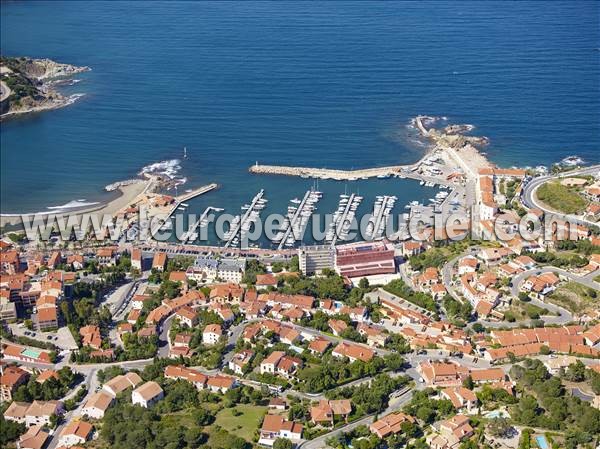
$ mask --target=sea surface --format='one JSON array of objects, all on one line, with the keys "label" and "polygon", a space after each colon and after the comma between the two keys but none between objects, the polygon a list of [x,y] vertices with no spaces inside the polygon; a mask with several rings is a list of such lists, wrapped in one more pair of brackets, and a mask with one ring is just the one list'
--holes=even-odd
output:
[{"label": "sea surface", "polygon": [[[268,212],[285,212],[289,199],[302,196],[313,180],[252,175],[247,168],[255,163],[353,168],[415,162],[425,150],[408,124],[418,114],[447,117],[450,122],[475,124],[475,133],[491,138],[486,154],[500,166],[551,164],[573,154],[591,163],[600,161],[600,48],[599,3],[582,1],[456,2],[186,2],[18,1],[1,3],[1,50],[3,55],[39,57],[93,68],[91,72],[75,76],[81,82],[64,88],[66,94],[85,93],[73,106],[5,121],[1,126],[1,209],[2,213],[35,212],[79,200],[89,202],[108,200],[104,185],[136,176],[144,166],[164,161],[183,182],[178,191],[217,181],[221,188],[191,202],[189,212],[200,213],[208,204],[234,213],[263,187],[269,203]],[[375,180],[356,183],[321,182],[323,212],[333,210],[340,193],[358,190],[365,198],[361,212],[370,210],[375,194],[398,195],[397,213],[410,201],[430,198],[436,191],[409,180]]]}]

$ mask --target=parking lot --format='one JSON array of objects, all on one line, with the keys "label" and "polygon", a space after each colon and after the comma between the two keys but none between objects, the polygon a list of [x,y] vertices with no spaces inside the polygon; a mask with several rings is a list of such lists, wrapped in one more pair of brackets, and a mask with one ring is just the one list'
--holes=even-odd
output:
[{"label": "parking lot", "polygon": [[14,335],[28,337],[39,341],[53,344],[61,349],[77,349],[77,345],[71,333],[67,327],[60,328],[55,332],[43,332],[35,330],[30,332],[23,324],[12,323],[9,326]]}]

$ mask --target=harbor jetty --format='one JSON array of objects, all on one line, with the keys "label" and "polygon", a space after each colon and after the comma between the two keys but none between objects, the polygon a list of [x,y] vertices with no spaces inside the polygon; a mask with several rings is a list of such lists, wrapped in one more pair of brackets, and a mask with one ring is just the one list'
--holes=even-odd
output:
[{"label": "harbor jetty", "polygon": [[404,171],[409,171],[417,165],[402,165],[350,170],[344,170],[320,168],[299,167],[270,165],[262,165],[257,163],[249,168],[250,173],[275,175],[296,176],[307,178],[330,179],[342,181],[343,180],[355,181],[359,179],[376,178],[386,178],[391,176],[400,174]]},{"label": "harbor jetty", "polygon": [[[355,181],[361,179],[377,178],[382,179],[391,177],[408,178],[431,183],[449,186],[455,184],[455,176],[464,175],[469,178],[476,178],[479,169],[494,167],[484,155],[477,150],[476,146],[488,144],[488,138],[463,134],[473,129],[472,125],[451,125],[441,129],[431,127],[427,128],[425,124],[436,120],[427,116],[417,116],[412,122],[421,135],[433,143],[422,159],[413,164],[366,168],[351,170],[258,164],[258,161],[248,169],[250,173],[259,174],[293,176],[304,178],[328,179],[340,181]],[[441,158],[443,167],[436,174],[426,168],[431,165],[432,158]]]}]

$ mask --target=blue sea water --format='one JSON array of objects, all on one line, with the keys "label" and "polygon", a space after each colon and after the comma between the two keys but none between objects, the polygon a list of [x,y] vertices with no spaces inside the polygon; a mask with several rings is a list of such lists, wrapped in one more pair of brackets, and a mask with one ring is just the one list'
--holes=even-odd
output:
[{"label": "blue sea water", "polygon": [[[262,187],[274,210],[284,212],[288,199],[302,195],[312,180],[250,175],[246,169],[255,162],[345,168],[413,162],[423,153],[406,126],[416,114],[447,116],[451,122],[475,124],[476,132],[492,140],[485,151],[499,166],[549,164],[575,153],[591,163],[600,161],[600,48],[599,3],[582,1],[456,2],[186,2],[19,1],[1,3],[1,49],[3,55],[45,57],[94,69],[68,90],[86,95],[72,106],[3,122],[1,126],[1,212],[37,211],[76,199],[105,200],[104,185],[134,176],[146,164],[181,157],[185,145],[190,156],[182,162],[181,175],[188,178],[185,188],[218,181],[222,188],[192,202],[190,210],[198,213],[208,204],[236,212]],[[399,195],[399,207],[410,200],[430,198],[432,191],[409,180],[361,182],[360,192]],[[359,186],[330,182],[322,185],[329,197]]]}]

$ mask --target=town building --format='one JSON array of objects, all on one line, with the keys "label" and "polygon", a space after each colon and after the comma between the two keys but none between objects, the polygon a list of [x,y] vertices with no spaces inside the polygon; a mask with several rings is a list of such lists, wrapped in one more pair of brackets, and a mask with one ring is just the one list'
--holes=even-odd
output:
[{"label": "town building", "polygon": [[17,366],[11,366],[1,366],[0,385],[0,398],[1,402],[10,402],[12,399],[12,395],[19,386],[25,384],[28,380],[30,376],[28,372]]},{"label": "town building", "polygon": [[113,402],[114,398],[106,392],[102,391],[99,391],[91,395],[82,408],[81,413],[84,416],[88,416],[94,419],[102,419],[106,411],[110,406]]},{"label": "town building", "polygon": [[160,400],[164,397],[164,392],[158,383],[153,381],[149,381],[140,386],[133,391],[131,396],[132,404],[147,408],[151,406]]},{"label": "town building", "polygon": [[293,421],[289,421],[278,415],[267,414],[264,418],[260,433],[258,444],[271,447],[278,438],[285,438],[290,440],[294,443],[298,443],[302,437],[303,425]]},{"label": "town building", "polygon": [[93,432],[93,427],[90,423],[83,421],[79,421],[73,420],[66,425],[60,434],[58,445],[60,446],[69,447],[83,444],[89,440],[90,440]]},{"label": "town building", "polygon": [[310,275],[319,273],[325,269],[334,269],[335,265],[335,249],[330,246],[332,245],[318,245],[314,246],[305,246],[298,249],[299,268],[302,273],[306,275]]},{"label": "town building", "polygon": [[336,247],[336,258],[335,262],[336,270],[341,276],[345,276],[349,278],[364,277],[372,275],[387,274],[391,274],[396,272],[395,256],[395,251],[393,247],[381,242],[366,243],[364,242],[359,242],[346,245],[341,245]]},{"label": "town building", "polygon": [[204,328],[202,336],[203,336],[203,344],[208,345],[214,345],[218,343],[223,334],[221,326],[217,324],[209,324]]},{"label": "town building", "polygon": [[124,391],[129,388],[134,388],[142,382],[141,377],[137,373],[133,372],[129,372],[123,375],[119,375],[108,381],[103,385],[103,390],[113,397],[115,397],[120,393]]}]

